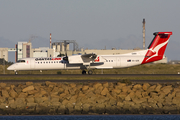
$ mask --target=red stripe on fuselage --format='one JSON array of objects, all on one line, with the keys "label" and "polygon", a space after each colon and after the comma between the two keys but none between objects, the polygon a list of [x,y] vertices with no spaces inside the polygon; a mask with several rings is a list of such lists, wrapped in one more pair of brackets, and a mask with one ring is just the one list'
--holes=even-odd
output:
[{"label": "red stripe on fuselage", "polygon": [[52,60],[61,60],[61,58],[52,58]]}]

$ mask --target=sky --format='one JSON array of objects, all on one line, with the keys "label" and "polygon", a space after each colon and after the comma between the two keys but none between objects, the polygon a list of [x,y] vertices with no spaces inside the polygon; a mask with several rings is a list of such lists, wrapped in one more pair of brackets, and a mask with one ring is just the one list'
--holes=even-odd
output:
[{"label": "sky", "polygon": [[[49,47],[49,34],[52,33],[52,42],[56,42],[58,40],[76,40],[80,48],[97,49],[104,49],[105,47],[110,50],[113,46],[118,49],[132,49],[137,47],[142,48],[143,44],[142,29],[142,22],[144,17],[146,21],[146,46],[147,48],[154,36],[153,35],[154,32],[172,31],[173,33],[168,44],[165,54],[168,58],[168,60],[180,60],[180,53],[179,55],[180,47],[179,34],[180,23],[179,25],[180,17],[179,13],[180,11],[180,0],[0,0],[0,47],[14,47],[18,41],[28,41],[32,35],[37,36],[32,42],[32,47]],[[42,39],[44,44],[40,44],[43,42],[36,42]]]}]

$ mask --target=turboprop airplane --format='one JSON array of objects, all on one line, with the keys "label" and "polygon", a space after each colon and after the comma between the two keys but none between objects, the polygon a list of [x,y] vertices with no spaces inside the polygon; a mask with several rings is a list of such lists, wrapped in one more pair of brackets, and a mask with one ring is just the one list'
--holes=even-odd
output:
[{"label": "turboprop airplane", "polygon": [[162,59],[167,45],[169,41],[170,35],[172,35],[172,32],[155,32],[154,35],[155,35],[147,50],[143,50],[135,52],[125,54],[117,55],[98,55],[94,53],[87,54],[81,55],[76,55],[61,57],[57,57],[49,58],[51,57],[43,58],[24,58],[19,60],[15,63],[7,68],[7,70],[14,70],[17,75],[17,71],[24,70],[50,70],[71,69],[82,69],[82,74],[86,74],[86,69],[88,72],[88,74],[93,74],[92,70],[95,69],[104,69],[121,68],[134,66],[148,63],[160,60]]}]

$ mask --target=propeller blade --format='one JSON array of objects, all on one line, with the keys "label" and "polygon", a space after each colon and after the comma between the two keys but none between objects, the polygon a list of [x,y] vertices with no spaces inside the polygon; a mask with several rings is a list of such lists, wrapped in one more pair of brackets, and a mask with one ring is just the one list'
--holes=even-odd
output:
[{"label": "propeller blade", "polygon": [[68,61],[68,56],[64,57],[63,56],[63,60]]}]

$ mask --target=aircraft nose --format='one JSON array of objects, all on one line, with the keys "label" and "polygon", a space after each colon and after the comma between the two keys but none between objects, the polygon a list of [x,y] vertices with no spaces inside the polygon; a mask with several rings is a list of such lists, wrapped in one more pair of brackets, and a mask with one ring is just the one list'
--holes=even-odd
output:
[{"label": "aircraft nose", "polygon": [[7,70],[14,70],[14,69],[13,65],[12,65],[8,67]]}]

